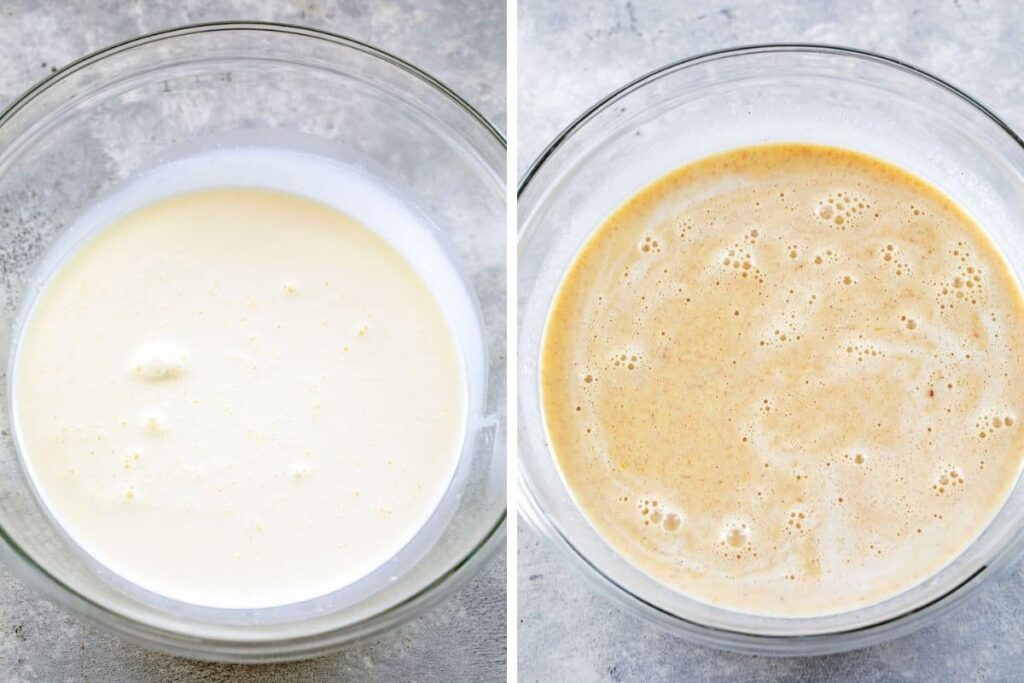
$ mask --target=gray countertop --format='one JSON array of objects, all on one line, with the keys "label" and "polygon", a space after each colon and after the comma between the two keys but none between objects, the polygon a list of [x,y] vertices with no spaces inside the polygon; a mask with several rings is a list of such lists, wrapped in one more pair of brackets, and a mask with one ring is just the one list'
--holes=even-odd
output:
[{"label": "gray countertop", "polygon": [[[583,110],[616,87],[670,61],[723,47],[770,42],[824,42],[873,50],[903,59],[949,80],[983,102],[1019,132],[1024,127],[1024,4],[997,0],[878,0],[874,2],[743,0],[609,0],[605,2],[519,0],[518,164],[521,174],[545,145]],[[1012,567],[1003,578],[942,621],[902,640],[849,654],[803,659],[768,659],[722,653],[689,644],[625,614],[589,590],[521,520],[518,542],[518,667],[521,681],[671,680],[686,681],[1024,681],[1024,563]]]},{"label": "gray countertop", "polygon": [[[0,5],[0,108],[59,66],[111,43],[173,26],[204,21],[250,19],[288,22],[326,29],[368,42],[413,62],[447,83],[500,128],[505,129],[505,4],[503,0],[403,0],[398,2],[303,0],[270,3],[257,0],[222,0],[150,2],[4,0]],[[299,663],[251,667],[199,663],[150,652],[118,640],[52,606],[0,567],[0,681],[336,681],[457,680],[490,681],[505,679],[506,559],[503,551],[491,560],[483,572],[440,606],[396,630],[348,647],[334,655]]]}]

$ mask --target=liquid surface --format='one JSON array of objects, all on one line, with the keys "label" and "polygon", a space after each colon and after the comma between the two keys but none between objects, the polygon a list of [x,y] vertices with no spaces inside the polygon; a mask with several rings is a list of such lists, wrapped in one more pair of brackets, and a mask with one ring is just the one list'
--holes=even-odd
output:
[{"label": "liquid surface", "polygon": [[457,345],[444,312],[421,277],[384,239],[344,214],[309,199],[273,190],[221,188],[189,192],[153,203],[111,224],[77,250],[49,281],[31,311],[16,358],[13,401],[19,437],[31,475],[48,508],[72,538],[105,567],[141,587],[178,600],[215,607],[264,607],[307,600],[343,587],[385,563],[414,536],[434,510],[452,478],[463,439],[467,388]]},{"label": "liquid surface", "polygon": [[838,149],[796,144],[747,148],[707,158],[663,177],[627,201],[588,240],[567,273],[549,314],[542,351],[541,388],[546,427],[563,478],[590,523],[616,550],[654,578],[695,599],[743,612],[782,616],[811,616],[846,611],[896,595],[932,575],[959,554],[988,525],[1017,479],[1024,453],[1024,306],[1019,285],[994,245],[957,205],[923,181],[879,160]]}]

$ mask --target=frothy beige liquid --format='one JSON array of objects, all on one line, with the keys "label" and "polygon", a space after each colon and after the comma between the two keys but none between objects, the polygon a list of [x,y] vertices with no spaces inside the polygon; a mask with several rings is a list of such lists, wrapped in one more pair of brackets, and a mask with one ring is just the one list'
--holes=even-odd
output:
[{"label": "frothy beige liquid", "polygon": [[452,329],[425,282],[385,240],[345,215],[312,200],[270,190],[211,189],[160,200],[112,224],[74,253],[47,285],[32,311],[15,361],[14,408],[25,459],[45,503],[67,532],[106,568],[147,589],[189,603],[234,608],[282,605],[329,593],[367,574],[397,553],[423,525],[452,479],[462,440],[466,409],[465,379]]},{"label": "frothy beige liquid", "polygon": [[879,160],[839,149],[794,144],[746,148],[708,158],[669,174],[641,191],[610,216],[583,247],[564,279],[548,318],[542,354],[542,401],[550,442],[566,484],[592,525],[617,551],[658,580],[686,595],[733,610],[780,616],[818,615],[848,610],[893,596],[932,575],[959,554],[990,522],[1018,477],[1024,452],[1024,303],[1018,283],[994,245],[956,204],[923,181]]}]

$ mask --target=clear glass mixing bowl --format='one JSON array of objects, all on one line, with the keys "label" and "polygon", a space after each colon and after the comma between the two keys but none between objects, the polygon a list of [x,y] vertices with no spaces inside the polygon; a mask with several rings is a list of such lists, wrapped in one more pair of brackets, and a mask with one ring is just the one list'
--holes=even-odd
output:
[{"label": "clear glass mixing bowl", "polygon": [[979,588],[1017,556],[1024,542],[1024,490],[1019,480],[997,517],[963,554],[932,578],[889,600],[842,614],[810,618],[774,618],[732,612],[693,600],[662,586],[622,558],[592,529],[572,501],[547,447],[538,392],[538,356],[546,315],[564,271],[586,238],[614,208],[650,181],[691,160],[739,146],[778,141],[807,141],[852,148],[892,162],[929,180],[965,207],[991,235],[1019,276],[1024,269],[1024,146],[1010,129],[975,100],[937,78],[898,61],[855,50],[813,45],[776,45],[725,50],[668,65],[616,91],[581,116],[546,149],[523,178],[519,192],[519,365],[519,497],[521,513],[600,593],[669,630],[703,644],[736,651],[780,655],[816,654],[859,648],[905,634],[932,621]]},{"label": "clear glass mixing bowl", "polygon": [[[70,64],[25,93],[0,115],[0,280],[2,308],[0,351],[9,355],[16,317],[32,273],[49,246],[87,205],[162,160],[209,140],[302,140],[302,145],[361,169],[408,198],[437,228],[436,238],[462,274],[467,293],[478,303],[475,358],[502,359],[505,353],[505,142],[499,133],[464,101],[427,74],[393,56],[356,41],[305,28],[271,24],[223,23],[175,29],[124,42]],[[217,610],[143,597],[107,579],[55,527],[31,491],[12,438],[8,386],[3,387],[3,428],[0,451],[0,553],[15,572],[54,601],[128,639],[175,654],[216,660],[265,661],[311,656],[391,626],[423,611],[473,575],[504,541],[506,470],[504,437],[505,377],[503,363],[484,360],[471,395],[470,415],[458,483],[444,513],[452,515],[440,535],[412,564],[319,599],[271,609]]]}]

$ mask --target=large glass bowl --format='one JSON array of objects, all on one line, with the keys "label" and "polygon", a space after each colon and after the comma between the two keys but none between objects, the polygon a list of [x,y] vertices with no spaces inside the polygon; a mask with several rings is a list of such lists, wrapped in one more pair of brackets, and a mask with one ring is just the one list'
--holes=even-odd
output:
[{"label": "large glass bowl", "polygon": [[32,273],[49,246],[85,207],[161,160],[219,140],[301,142],[304,152],[319,152],[357,168],[404,195],[437,229],[436,239],[460,272],[469,298],[477,303],[474,357],[480,379],[470,385],[469,419],[457,491],[447,498],[448,525],[414,560],[359,587],[295,605],[255,610],[218,610],[144,598],[108,580],[56,528],[33,494],[12,440],[8,385],[3,388],[3,428],[0,450],[0,553],[13,570],[52,600],[128,639],[172,653],[207,659],[253,661],[288,659],[314,655],[408,619],[442,598],[476,572],[504,539],[506,472],[504,440],[505,354],[505,140],[463,100],[429,75],[389,54],[352,40],[304,28],[270,24],[226,23],[178,28],[122,43],[68,65],[20,97],[0,117],[0,285],[3,289],[0,352],[10,355],[16,315]]},{"label": "large glass bowl", "polygon": [[910,632],[930,622],[982,586],[1018,555],[1024,541],[1024,490],[1019,480],[996,518],[962,555],[926,582],[883,602],[837,615],[808,618],[773,618],[729,611],[690,599],[658,583],[618,555],[591,527],[571,499],[547,445],[538,390],[538,357],[547,313],[564,272],[583,242],[614,208],[652,180],[691,160],[739,146],[780,141],[816,142],[855,149],[895,163],[931,181],[970,212],[1003,252],[1019,277],[1024,268],[1024,149],[1018,137],[979,103],[943,81],[903,63],[861,51],[814,45],[773,45],[716,52],[666,66],[616,91],[581,116],[544,151],[521,181],[519,193],[519,358],[518,373],[520,509],[527,522],[600,592],[632,611],[674,632],[707,645],[744,652],[781,655],[817,654],[863,647]]}]

